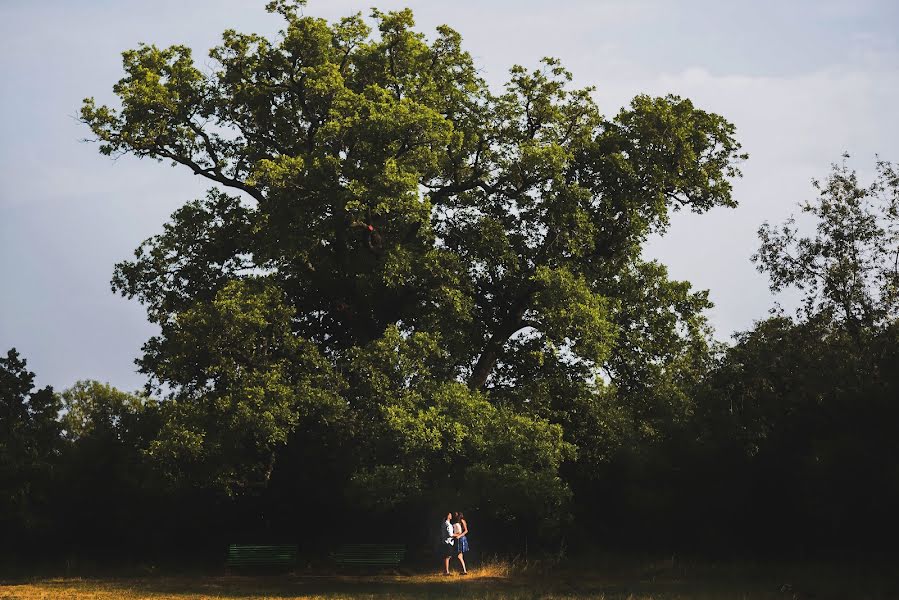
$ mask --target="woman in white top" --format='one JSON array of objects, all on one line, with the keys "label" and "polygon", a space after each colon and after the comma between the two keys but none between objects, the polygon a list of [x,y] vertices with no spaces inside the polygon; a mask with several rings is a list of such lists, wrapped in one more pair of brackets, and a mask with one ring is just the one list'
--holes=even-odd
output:
[{"label": "woman in white top", "polygon": [[462,567],[462,575],[467,575],[466,565],[464,559],[464,553],[469,551],[469,546],[467,538],[468,529],[466,521],[462,512],[456,512],[454,516],[453,531],[455,539],[455,550]]}]

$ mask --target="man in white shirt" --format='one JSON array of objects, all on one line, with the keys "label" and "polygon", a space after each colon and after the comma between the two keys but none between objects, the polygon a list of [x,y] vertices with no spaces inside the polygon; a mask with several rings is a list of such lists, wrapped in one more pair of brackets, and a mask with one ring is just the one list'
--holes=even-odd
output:
[{"label": "man in white shirt", "polygon": [[444,575],[450,575],[449,565],[451,557],[454,555],[454,549],[455,537],[453,531],[453,527],[451,522],[452,518],[452,513],[448,513],[445,520],[442,533],[443,543],[441,544],[443,552],[445,570]]}]

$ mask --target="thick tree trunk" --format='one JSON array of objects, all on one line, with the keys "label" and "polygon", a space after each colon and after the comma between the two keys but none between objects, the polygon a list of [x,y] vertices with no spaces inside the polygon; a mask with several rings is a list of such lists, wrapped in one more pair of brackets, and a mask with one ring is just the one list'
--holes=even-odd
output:
[{"label": "thick tree trunk", "polygon": [[500,352],[508,339],[522,328],[523,319],[534,290],[528,290],[515,304],[507,316],[498,326],[489,339],[476,364],[469,379],[468,385],[471,390],[478,390],[483,389],[497,361]]},{"label": "thick tree trunk", "polygon": [[501,341],[497,341],[497,335],[493,335],[488,342],[487,346],[480,356],[474,368],[468,384],[471,390],[478,390],[483,388],[498,358],[498,354],[508,337],[506,337]]}]

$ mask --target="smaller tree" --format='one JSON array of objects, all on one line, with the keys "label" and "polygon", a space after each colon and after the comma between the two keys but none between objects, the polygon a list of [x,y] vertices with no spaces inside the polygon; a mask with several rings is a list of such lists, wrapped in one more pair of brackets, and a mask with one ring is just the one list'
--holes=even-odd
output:
[{"label": "smaller tree", "polygon": [[736,336],[736,344],[728,349],[698,397],[706,477],[709,512],[744,528],[747,536],[761,542],[772,531],[792,530],[795,545],[854,544],[868,548],[888,538],[892,511],[899,493],[899,474],[889,457],[896,455],[895,423],[897,418],[899,298],[899,178],[892,164],[878,161],[874,183],[865,188],[843,160],[823,182],[813,181],[819,197],[800,206],[811,217],[816,232],[803,236],[795,218],[776,228],[766,223],[758,230],[762,246],[752,259],[770,278],[772,292],[796,287],[803,297],[795,319],[779,313]]},{"label": "smaller tree", "polygon": [[34,373],[27,370],[25,360],[13,347],[4,358],[0,356],[0,527],[5,531],[15,531],[19,526],[27,530],[35,527],[41,515],[40,506],[45,500],[54,466],[59,456],[61,427],[58,418],[61,403],[50,386],[34,391]]},{"label": "smaller tree", "polygon": [[150,398],[121,391],[110,385],[95,381],[77,381],[72,387],[65,390],[60,394],[64,411],[61,420],[64,436],[70,442],[100,437],[109,437],[122,441],[126,441],[134,430],[134,422],[147,406],[153,404]]},{"label": "smaller tree", "polygon": [[759,230],[761,248],[752,258],[759,271],[769,274],[771,291],[778,292],[790,287],[798,288],[804,295],[800,313],[806,319],[820,312],[842,324],[857,339],[865,329],[883,326],[899,314],[899,178],[895,165],[881,161],[877,163],[875,180],[868,188],[861,185],[855,172],[847,167],[845,153],[843,164],[833,164],[831,174],[822,182],[815,180],[813,184],[819,194],[817,199],[800,204],[801,210],[815,218],[816,232],[814,236],[802,236],[793,216],[777,229],[765,222]]},{"label": "smaller tree", "polygon": [[65,443],[54,499],[54,517],[57,523],[56,536],[63,542],[67,539],[85,549],[85,539],[98,544],[120,543],[126,544],[146,536],[160,510],[158,487],[151,477],[150,465],[145,454],[149,444],[155,437],[159,428],[157,402],[147,396],[128,393],[96,381],[79,381],[60,394],[64,411],[60,419]]}]

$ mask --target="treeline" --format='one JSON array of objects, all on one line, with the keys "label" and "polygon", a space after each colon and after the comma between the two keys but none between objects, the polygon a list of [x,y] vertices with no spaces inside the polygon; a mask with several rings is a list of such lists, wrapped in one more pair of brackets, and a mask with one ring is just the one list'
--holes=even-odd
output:
[{"label": "treeline", "polygon": [[201,70],[185,46],[143,46],[123,53],[124,76],[114,87],[117,109],[85,99],[80,116],[107,155],[147,157],[184,167],[216,184],[205,197],[185,204],[113,272],[112,289],[143,304],[160,333],[145,342],[137,365],[149,383],[135,396],[89,381],[60,393],[35,389],[23,359],[13,352],[2,362],[2,528],[17,541],[4,548],[45,554],[106,553],[115,558],[182,555],[218,560],[226,542],[292,541],[313,557],[339,541],[399,540],[424,557],[442,513],[459,508],[467,513],[474,547],[484,553],[628,546],[683,551],[805,552],[884,547],[894,529],[888,510],[896,501],[895,424],[898,182],[893,165],[880,163],[874,183],[864,188],[846,166],[836,166],[804,209],[818,230],[806,237],[792,223],[762,228],[756,262],[776,290],[797,287],[805,296],[798,314],[774,314],[725,348],[714,342],[707,320],[708,294],[669,278],[665,265],[642,257],[645,240],[666,230],[672,211],[735,206],[731,183],[744,159],[732,123],[677,96],[639,96],[612,117],[601,114],[590,89],[573,89],[571,74],[552,58],[533,71],[515,66],[501,91],[489,88],[456,31],[442,25],[431,40],[416,30],[409,10],[327,21],[303,14],[300,1],[270,2],[286,23],[277,40],[228,30]]},{"label": "treeline", "polygon": [[[114,561],[157,559],[184,551],[196,561],[215,563],[225,544],[236,540],[300,541],[312,555],[342,540],[397,539],[425,552],[433,522],[448,505],[468,508],[479,527],[478,542],[496,552],[522,552],[526,542],[543,549],[625,548],[752,555],[888,551],[897,528],[893,512],[899,497],[899,424],[899,326],[895,318],[895,219],[896,181],[890,166],[881,164],[878,182],[866,191],[844,167],[834,168],[818,200],[805,206],[817,219],[817,235],[804,237],[789,223],[782,229],[762,227],[758,266],[772,275],[773,286],[802,283],[806,300],[796,316],[774,315],[742,333],[726,348],[710,347],[700,370],[658,383],[638,396],[610,384],[594,383],[586,397],[560,388],[547,397],[567,411],[554,414],[551,406],[516,407],[564,429],[564,443],[571,446],[555,471],[569,493],[562,499],[534,473],[523,488],[485,492],[470,480],[482,476],[471,468],[486,458],[500,464],[493,452],[526,452],[535,441],[518,438],[513,416],[501,415],[502,429],[483,432],[482,415],[515,403],[514,394],[539,399],[531,390],[557,381],[533,365],[533,376],[490,404],[463,406],[457,415],[438,417],[433,430],[451,429],[429,456],[415,452],[418,439],[387,447],[397,465],[427,459],[435,471],[445,470],[458,485],[407,490],[385,470],[385,481],[358,480],[371,454],[395,435],[385,421],[362,426],[338,411],[297,428],[276,447],[264,480],[236,491],[217,479],[257,463],[247,447],[222,448],[216,465],[172,465],[157,451],[174,433],[167,424],[175,400],[126,393],[97,382],[80,382],[59,394],[48,388],[35,390],[24,360],[12,349],[0,363],[2,527],[13,553],[30,550],[32,557],[92,556]],[[484,435],[471,450],[488,456],[456,455],[444,448],[463,436]],[[226,424],[209,423],[210,437],[217,436]]]}]

